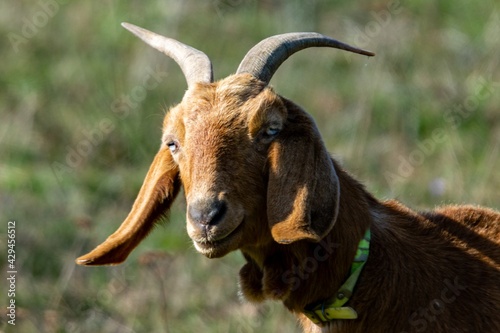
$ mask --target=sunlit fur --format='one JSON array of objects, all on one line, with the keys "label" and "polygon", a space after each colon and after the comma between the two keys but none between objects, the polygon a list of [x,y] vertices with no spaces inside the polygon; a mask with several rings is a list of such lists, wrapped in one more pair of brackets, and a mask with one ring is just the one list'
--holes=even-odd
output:
[{"label": "sunlit fur", "polygon": [[[227,208],[218,223],[205,227],[198,225],[187,216],[187,230],[198,251],[211,259],[239,249],[248,261],[240,271],[241,294],[252,303],[270,299],[279,300],[299,318],[305,332],[500,332],[500,214],[493,210],[472,206],[450,206],[423,213],[415,212],[395,201],[380,202],[371,195],[328,154],[313,119],[303,110],[248,74],[238,74],[212,84],[198,84],[188,89],[181,103],[168,112],[164,121],[162,143],[130,214],[120,228],[95,250],[77,260],[81,265],[119,264],[147,234],[160,216],[166,213],[182,185],[188,207],[213,200],[223,201]],[[301,312],[306,305],[331,297],[346,279],[358,243],[368,226],[372,232],[370,256],[348,305],[358,311],[359,319],[333,321],[321,327],[310,322]]]}]

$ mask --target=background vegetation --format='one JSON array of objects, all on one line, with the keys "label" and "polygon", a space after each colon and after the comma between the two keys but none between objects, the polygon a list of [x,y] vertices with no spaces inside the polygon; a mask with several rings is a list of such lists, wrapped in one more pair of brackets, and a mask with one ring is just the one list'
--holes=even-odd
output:
[{"label": "background vegetation", "polygon": [[[263,1],[249,0],[173,1],[115,1],[18,0],[0,2],[0,107],[0,225],[16,220],[17,313],[16,326],[7,325],[4,313],[8,298],[2,286],[0,330],[20,332],[300,332],[293,318],[280,304],[268,303],[258,307],[242,302],[237,296],[237,274],[243,260],[238,252],[214,261],[196,254],[185,232],[184,203],[178,199],[169,221],[141,244],[124,264],[114,267],[90,268],[75,267],[74,259],[100,242],[119,225],[128,212],[159,143],[162,118],[168,106],[178,103],[187,85],[177,65],[121,28],[120,22],[127,21],[180,40],[206,52],[213,61],[217,79],[234,72],[246,51],[266,36],[291,31],[317,31],[377,53],[373,59],[325,49],[310,49],[297,54],[282,66],[272,82],[278,92],[300,104],[315,117],[330,151],[380,199],[395,197],[417,209],[447,203],[474,203],[500,208],[500,70],[500,8],[496,1],[443,0],[439,1]],[[6,272],[6,228],[0,228],[1,272]],[[145,89],[144,80],[158,81],[157,87]]]}]

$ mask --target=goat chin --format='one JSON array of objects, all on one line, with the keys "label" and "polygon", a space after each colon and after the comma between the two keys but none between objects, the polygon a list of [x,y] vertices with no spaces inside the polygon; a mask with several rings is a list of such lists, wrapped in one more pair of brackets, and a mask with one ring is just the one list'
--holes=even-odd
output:
[{"label": "goat chin", "polygon": [[[298,106],[274,92],[269,83],[274,71],[293,53],[310,46],[329,46],[367,55],[372,53],[354,48],[318,34],[299,33],[274,36],[260,43],[247,54],[237,73],[217,82],[212,82],[211,61],[200,51],[126,23],[126,28],[179,63],[186,76],[189,87],[181,103],[170,110],[164,119],[162,145],[151,166],[130,213],[116,232],[88,254],[77,259],[77,263],[83,265],[117,264],[123,261],[168,210],[182,187],[187,201],[187,231],[197,251],[210,258],[221,257],[232,251],[241,250],[246,260],[239,273],[241,294],[250,301],[279,300],[300,320],[305,332],[370,333],[405,332],[500,332],[500,213],[491,209],[468,205],[440,207],[430,212],[416,212],[395,201],[378,201],[328,154],[313,118]],[[330,299],[349,276],[359,243],[368,228],[371,232],[370,253],[347,304],[358,313],[358,319],[344,319],[315,324],[303,314],[306,307]]]}]

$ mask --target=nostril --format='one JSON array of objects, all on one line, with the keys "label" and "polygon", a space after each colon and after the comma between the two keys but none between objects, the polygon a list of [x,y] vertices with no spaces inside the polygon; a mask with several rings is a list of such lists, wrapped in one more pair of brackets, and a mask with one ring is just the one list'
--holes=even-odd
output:
[{"label": "nostril", "polygon": [[203,200],[201,201],[197,201],[189,205],[188,210],[189,218],[193,221],[199,224],[206,225],[214,225],[220,222],[220,221],[224,216],[227,210],[227,206],[224,201],[216,200]]},{"label": "nostril", "polygon": [[221,201],[216,201],[213,208],[210,213],[209,216],[209,220],[210,220],[209,224],[213,225],[217,224],[221,221],[225,214],[227,209],[225,202]]}]

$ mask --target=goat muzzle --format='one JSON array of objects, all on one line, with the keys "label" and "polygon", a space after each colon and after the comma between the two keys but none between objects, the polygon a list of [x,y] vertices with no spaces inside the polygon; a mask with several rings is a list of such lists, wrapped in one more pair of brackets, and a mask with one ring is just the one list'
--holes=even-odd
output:
[{"label": "goat muzzle", "polygon": [[225,201],[217,200],[212,200],[208,201],[205,200],[201,201],[197,201],[188,205],[188,214],[189,218],[192,222],[197,224],[201,226],[214,225],[221,221],[225,214],[227,210],[227,205]]},{"label": "goat muzzle", "polygon": [[207,195],[203,197],[199,197],[190,201],[188,198],[187,215],[187,228],[188,234],[193,241],[197,251],[209,257],[219,257],[239,247],[242,225],[244,222],[244,210],[240,205],[232,200],[227,200],[223,192],[216,195]]}]

